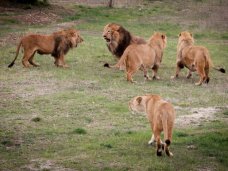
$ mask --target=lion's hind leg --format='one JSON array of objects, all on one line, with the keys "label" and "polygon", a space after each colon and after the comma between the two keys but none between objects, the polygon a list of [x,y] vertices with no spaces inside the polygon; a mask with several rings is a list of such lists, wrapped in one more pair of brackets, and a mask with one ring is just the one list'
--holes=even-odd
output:
[{"label": "lion's hind leg", "polygon": [[187,75],[186,78],[189,79],[190,79],[192,75],[192,71],[190,70],[189,70]]},{"label": "lion's hind leg", "polygon": [[209,73],[209,67],[206,67],[205,70],[206,78],[205,79],[205,83],[207,83],[208,84],[210,80]]},{"label": "lion's hind leg", "polygon": [[135,83],[137,82],[133,81],[133,77],[132,79],[133,74],[135,74],[137,70],[137,69],[141,67],[136,68],[138,67],[135,65],[126,65],[126,71],[127,81],[132,82],[130,83]]},{"label": "lion's hind leg", "polygon": [[164,149],[168,157],[169,156],[173,156],[174,155],[170,152],[169,147],[171,143],[171,142],[168,138],[166,141],[165,139]]},{"label": "lion's hind leg", "polygon": [[142,64],[140,68],[138,68],[144,72],[144,76],[145,80],[151,80],[151,79],[147,73],[147,68]]},{"label": "lion's hind leg", "polygon": [[127,71],[127,81],[131,82],[132,83],[136,83],[136,81],[133,81],[133,77],[132,79],[133,74],[137,71],[131,70],[133,71]]},{"label": "lion's hind leg", "polygon": [[152,145],[156,142],[154,136],[153,132],[151,138],[148,142],[148,145]]},{"label": "lion's hind leg", "polygon": [[162,156],[162,150],[163,152],[162,146],[162,142],[160,137],[160,133],[162,133],[156,129],[154,129],[154,135],[156,143],[156,146],[157,156]]},{"label": "lion's hind leg", "polygon": [[159,65],[154,65],[154,67],[152,69],[153,73],[152,74],[152,78],[155,80],[159,80],[160,78],[161,77],[157,76],[157,72],[158,72]]},{"label": "lion's hind leg", "polygon": [[202,65],[196,67],[198,68],[196,69],[200,77],[200,80],[196,83],[195,84],[195,85],[200,86],[204,81],[205,83],[206,78],[205,69],[204,71],[204,66],[200,66]]},{"label": "lion's hind leg", "polygon": [[38,64],[36,64],[33,60],[35,53],[36,52],[34,52],[31,57],[30,57],[28,61],[29,61],[29,63],[35,67],[41,66]]},{"label": "lion's hind leg", "polygon": [[179,77],[179,74],[182,68],[183,70],[184,66],[181,62],[182,61],[178,61],[176,65],[176,72],[174,76],[171,76],[171,79],[174,79]]},{"label": "lion's hind leg", "polygon": [[24,67],[28,68],[30,66],[30,62],[29,61],[32,56],[33,58],[33,56],[35,52],[35,50],[32,50],[24,49],[24,55],[22,61],[22,65],[23,63]]}]

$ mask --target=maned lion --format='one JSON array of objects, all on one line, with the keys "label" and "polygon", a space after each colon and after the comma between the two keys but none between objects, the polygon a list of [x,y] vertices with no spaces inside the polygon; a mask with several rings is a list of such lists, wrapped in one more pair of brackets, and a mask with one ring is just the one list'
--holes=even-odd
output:
[{"label": "maned lion", "polygon": [[49,35],[34,34],[25,36],[21,39],[19,45],[18,45],[15,58],[8,67],[12,67],[14,65],[15,61],[17,58],[21,45],[24,49],[24,55],[22,61],[22,65],[23,63],[24,67],[30,67],[30,64],[34,66],[40,66],[34,62],[33,58],[36,52],[41,55],[46,54],[51,54],[55,59],[54,65],[62,67],[68,67],[65,62],[64,60],[64,56],[69,50],[70,49],[74,47],[78,47],[76,46],[83,41],[78,31],[74,29],[67,29],[65,30],[60,30],[62,31],[55,32]]},{"label": "maned lion", "polygon": [[[134,36],[122,26],[118,24],[112,23],[108,23],[104,28],[103,33],[103,37],[106,41],[107,46],[110,52],[118,58],[120,58],[124,52],[127,47],[131,44],[145,44],[146,42],[144,39],[136,36]],[[103,66],[108,67],[109,67],[109,64],[107,63]]]},{"label": "maned lion", "polygon": [[161,63],[163,54],[163,51],[166,46],[167,40],[167,36],[161,33],[157,32],[155,32],[148,41],[147,44],[139,44],[141,45],[134,44],[127,47],[124,53],[118,63],[119,67],[122,68],[126,68],[127,81],[134,82],[132,78],[132,75],[139,69],[144,71],[144,76],[147,80],[151,78],[147,75],[147,68],[152,69],[153,73],[152,78],[155,79],[161,79],[157,76],[157,72]]},{"label": "maned lion", "polygon": [[204,81],[204,83],[208,83],[210,79],[208,75],[209,73],[209,68],[211,67],[223,73],[225,73],[225,69],[221,68],[218,68],[214,67],[212,62],[208,51],[207,48],[200,46],[194,46],[194,40],[192,34],[186,31],[180,33],[177,47],[176,72],[175,76],[170,77],[173,78],[177,78],[181,69],[185,67],[189,69],[189,71],[187,77],[188,78],[192,77],[192,72],[197,71],[200,77],[200,80],[194,85],[201,85]]},{"label": "maned lion", "polygon": [[[146,113],[152,130],[152,136],[148,144],[152,144],[152,143],[156,142],[157,148],[157,156],[161,156],[162,154],[162,149],[165,150],[166,154],[169,156],[173,156],[173,155],[169,150],[169,145],[171,144],[172,138],[172,132],[174,125],[175,116],[175,112],[174,108],[171,103],[168,102],[162,99],[160,96],[156,95],[146,95],[142,96],[137,96],[130,100],[129,105],[129,109],[133,112],[141,112]],[[161,140],[161,132],[164,131],[164,137],[165,143],[163,144]]]}]

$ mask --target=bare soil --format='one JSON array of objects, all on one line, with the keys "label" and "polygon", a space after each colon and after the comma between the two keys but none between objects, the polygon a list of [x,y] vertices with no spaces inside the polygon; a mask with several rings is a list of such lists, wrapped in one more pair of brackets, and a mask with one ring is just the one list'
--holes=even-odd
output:
[{"label": "bare soil", "polygon": [[[226,118],[220,118],[222,117],[217,115],[222,109],[219,107],[208,107],[206,108],[191,108],[187,109],[188,111],[189,109],[191,114],[186,115],[182,115],[177,117],[175,122],[176,122],[177,127],[181,128],[192,127],[200,126],[204,123],[205,123],[218,120],[224,119]],[[178,106],[176,110],[180,109]],[[228,110],[228,107],[225,108]]]}]

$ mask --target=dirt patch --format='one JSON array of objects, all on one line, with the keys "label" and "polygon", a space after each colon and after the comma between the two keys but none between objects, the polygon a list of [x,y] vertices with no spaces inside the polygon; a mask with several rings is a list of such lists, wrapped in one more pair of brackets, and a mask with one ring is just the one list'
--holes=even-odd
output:
[{"label": "dirt patch", "polygon": [[[52,4],[60,4],[65,5],[74,4],[78,5],[95,6],[107,6],[109,5],[109,1],[107,0],[50,0],[48,1]],[[116,7],[124,7],[135,6],[139,5],[144,1],[142,0],[113,0],[113,6]]]},{"label": "dirt patch", "polygon": [[29,9],[24,9],[12,7],[0,7],[1,13],[4,14],[2,19],[7,19],[7,17],[12,19],[16,19],[18,22],[19,23],[31,25],[34,24],[44,25],[52,23],[55,23],[59,18],[60,20],[63,16],[72,15],[74,12],[75,11],[71,9],[67,9],[61,6],[55,5],[51,5],[47,7],[32,7]]},{"label": "dirt patch", "polygon": [[216,113],[217,113],[222,110],[220,109],[222,108],[207,107],[209,108],[193,108],[189,109],[191,114],[189,115],[182,115],[177,117],[175,122],[176,122],[177,127],[181,128],[186,127],[192,127],[199,126],[203,123],[205,122],[209,122],[215,120],[222,119],[218,117],[217,118]]},{"label": "dirt patch", "polygon": [[59,166],[54,162],[50,160],[39,159],[35,159],[30,161],[30,164],[29,164],[25,166],[21,167],[21,169],[32,171],[48,170],[55,171],[75,171],[74,169],[66,168],[65,168],[61,166]]}]

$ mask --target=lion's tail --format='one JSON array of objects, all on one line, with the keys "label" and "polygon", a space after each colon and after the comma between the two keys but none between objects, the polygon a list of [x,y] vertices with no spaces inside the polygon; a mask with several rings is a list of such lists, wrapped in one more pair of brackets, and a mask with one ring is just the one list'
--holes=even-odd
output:
[{"label": "lion's tail", "polygon": [[213,62],[212,61],[208,52],[207,52],[205,56],[206,60],[210,63],[208,65],[214,69],[223,73],[225,73],[226,72],[224,68],[220,67],[218,67],[214,66]]},{"label": "lion's tail", "polygon": [[213,69],[214,69],[223,73],[225,73],[226,72],[224,68],[220,67],[214,67],[213,65]]},{"label": "lion's tail", "polygon": [[18,56],[21,45],[22,45],[22,41],[21,40],[18,46],[17,45],[16,55],[14,59],[8,66],[10,68],[13,66]]},{"label": "lion's tail", "polygon": [[118,68],[118,63],[114,65],[110,65],[109,63],[106,63],[102,66],[109,68]]},{"label": "lion's tail", "polygon": [[125,62],[126,54],[124,53],[121,57],[117,63],[118,64],[112,65],[108,64],[110,63],[106,63],[105,62],[104,67],[111,68],[116,68],[120,70],[124,70],[125,68]]},{"label": "lion's tail", "polygon": [[[165,110],[163,111],[162,126],[163,124],[164,137],[165,141],[164,148],[165,151],[168,156],[172,156],[173,154],[169,151],[169,147],[171,143],[172,135],[172,126],[170,125],[168,125],[172,123],[168,123],[168,120],[171,118],[168,118],[172,116],[169,113],[169,112],[173,112],[175,111],[170,111],[169,109],[167,114],[167,110]],[[167,105],[170,105],[166,103],[164,107],[165,109]],[[170,122],[174,122],[172,121],[170,120]]]}]

